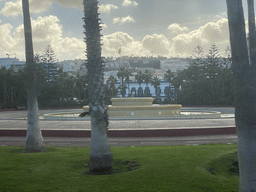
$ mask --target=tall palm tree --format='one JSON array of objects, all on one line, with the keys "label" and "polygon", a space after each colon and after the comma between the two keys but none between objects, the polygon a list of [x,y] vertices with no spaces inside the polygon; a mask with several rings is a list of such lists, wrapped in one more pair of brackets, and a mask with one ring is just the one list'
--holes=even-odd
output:
[{"label": "tall palm tree", "polygon": [[26,151],[29,152],[40,152],[44,151],[43,139],[39,125],[38,105],[37,98],[37,90],[36,73],[36,69],[34,59],[33,47],[32,38],[32,33],[30,17],[29,8],[29,4],[28,0],[22,0],[23,13],[24,19],[24,26],[25,40],[26,60],[26,64],[29,71],[29,75],[28,77],[30,80],[30,84],[28,92],[28,125],[26,139]]},{"label": "tall palm tree", "polygon": [[128,68],[126,68],[125,71],[125,79],[128,86],[128,92],[129,90],[128,95],[130,94],[130,90],[129,86],[130,76],[132,76],[132,74]]},{"label": "tall palm tree", "polygon": [[116,82],[117,84],[117,79],[112,75],[110,75],[107,81],[107,84],[111,86],[107,88],[110,89],[111,94],[110,95],[111,98],[115,96],[116,96],[116,95],[118,91],[115,86]]},{"label": "tall palm tree", "polygon": [[246,40],[245,23],[243,11],[242,0],[226,0],[227,4],[227,11],[229,27],[231,50],[232,56],[232,60],[233,74],[235,78],[236,89],[235,90],[235,116],[236,130],[238,138],[238,148],[239,182],[239,192],[256,191],[256,160],[255,156],[256,152],[256,131],[256,118],[255,120],[256,112],[256,90],[255,86],[256,82],[255,73],[252,66],[249,64],[247,44]]},{"label": "tall palm tree", "polygon": [[122,68],[119,68],[119,70],[117,74],[118,78],[121,78],[121,87],[120,85],[122,97],[124,97],[125,96],[126,86],[124,83],[124,79],[125,79],[127,73],[125,68],[124,67],[120,67]]},{"label": "tall palm tree", "polygon": [[148,82],[149,84],[152,78],[152,74],[150,70],[146,69],[145,69],[143,73],[144,79],[145,82],[147,87],[148,87]]},{"label": "tall palm tree", "polygon": [[164,79],[169,83],[168,96],[170,100],[171,94],[170,96],[171,92],[171,84],[174,77],[174,74],[169,68],[164,75]]},{"label": "tall palm tree", "polygon": [[101,40],[100,29],[101,31],[98,9],[98,4],[97,0],[83,0],[84,7],[84,11],[85,33],[86,37],[85,41],[87,45],[87,66],[89,77],[89,102],[91,118],[91,135],[90,158],[90,171],[101,171],[112,168],[113,157],[110,151],[110,147],[108,143],[107,136],[108,116],[106,107],[103,101],[103,88],[104,83],[103,74],[103,59],[101,56]]},{"label": "tall palm tree", "polygon": [[154,76],[151,81],[151,85],[154,86],[155,89],[156,99],[158,99],[157,96],[157,87],[160,86],[161,80],[156,76]]},{"label": "tall palm tree", "polygon": [[251,64],[253,67],[255,71],[256,68],[256,38],[255,21],[254,3],[254,0],[247,0],[248,4],[248,12],[249,30],[249,51]]},{"label": "tall palm tree", "polygon": [[144,75],[142,71],[138,71],[136,75],[135,74],[135,78],[141,88],[141,83],[143,83],[144,77]]}]

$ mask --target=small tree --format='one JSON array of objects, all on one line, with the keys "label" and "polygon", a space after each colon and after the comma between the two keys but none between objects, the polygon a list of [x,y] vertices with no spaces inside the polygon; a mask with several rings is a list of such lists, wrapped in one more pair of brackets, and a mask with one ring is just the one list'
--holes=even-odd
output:
[{"label": "small tree", "polygon": [[40,61],[42,64],[47,76],[46,77],[48,82],[51,81],[52,81],[56,78],[57,74],[57,67],[56,62],[57,62],[55,53],[50,45],[48,45],[45,49],[45,50],[41,56],[41,61]]}]

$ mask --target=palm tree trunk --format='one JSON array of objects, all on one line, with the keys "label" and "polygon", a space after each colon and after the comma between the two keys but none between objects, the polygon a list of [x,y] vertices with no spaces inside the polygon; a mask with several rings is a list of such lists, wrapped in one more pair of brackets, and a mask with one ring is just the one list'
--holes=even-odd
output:
[{"label": "palm tree trunk", "polygon": [[255,21],[254,4],[254,0],[247,0],[248,4],[248,12],[249,30],[249,49],[251,64],[252,65],[255,70],[256,68],[256,38],[255,25]]},{"label": "palm tree trunk", "polygon": [[31,24],[29,10],[29,4],[28,0],[22,0],[23,11],[24,19],[24,26],[25,40],[26,60],[26,64],[28,67],[29,72],[30,76],[29,76],[31,84],[30,84],[28,92],[28,125],[26,139],[26,151],[29,152],[40,152],[44,151],[43,140],[43,139],[39,125],[38,107],[37,96],[37,90],[36,75],[34,59],[33,49]]},{"label": "palm tree trunk", "polygon": [[85,30],[87,49],[87,65],[90,82],[89,83],[89,97],[90,101],[89,104],[91,112],[91,135],[90,158],[90,171],[99,171],[112,168],[113,157],[111,153],[107,138],[107,134],[108,118],[107,111],[104,105],[103,100],[103,61],[101,55],[100,29],[99,25],[98,10],[98,4],[97,0],[84,0],[84,12]]},{"label": "palm tree trunk", "polygon": [[255,133],[256,127],[256,99],[255,76],[252,72],[251,67],[249,64],[245,30],[245,24],[242,4],[242,0],[226,0],[227,2],[229,27],[233,69],[235,77],[236,82],[235,105],[235,115],[236,129],[238,137],[238,153],[239,175],[239,191],[241,192],[256,191],[256,132]]}]

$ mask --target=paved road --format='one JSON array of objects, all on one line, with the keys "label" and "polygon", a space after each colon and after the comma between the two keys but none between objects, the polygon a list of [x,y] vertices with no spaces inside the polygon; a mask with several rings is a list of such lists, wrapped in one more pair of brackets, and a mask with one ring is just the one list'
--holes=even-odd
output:
[{"label": "paved road", "polygon": [[[225,143],[237,143],[237,135],[214,135],[212,136],[200,136],[178,137],[156,137],[150,138],[146,137],[140,138],[108,138],[110,146],[118,146],[116,147],[125,146],[148,146],[171,145],[195,145],[202,144]],[[56,138],[52,137],[44,137],[44,145],[47,146],[90,146],[90,138],[70,138],[60,137]],[[0,137],[0,145],[3,146],[11,145],[20,146],[25,146],[25,137]]]}]

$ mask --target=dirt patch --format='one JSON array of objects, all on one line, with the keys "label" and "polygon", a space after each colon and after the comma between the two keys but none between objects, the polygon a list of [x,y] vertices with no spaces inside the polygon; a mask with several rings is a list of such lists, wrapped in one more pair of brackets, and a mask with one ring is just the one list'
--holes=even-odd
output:
[{"label": "dirt patch", "polygon": [[[84,173],[87,175],[108,175],[127,172],[133,171],[139,168],[139,163],[133,160],[114,160],[113,163],[112,169],[108,169],[98,170],[92,171],[94,172],[89,171],[89,169]],[[89,168],[89,163],[88,166]]]}]

